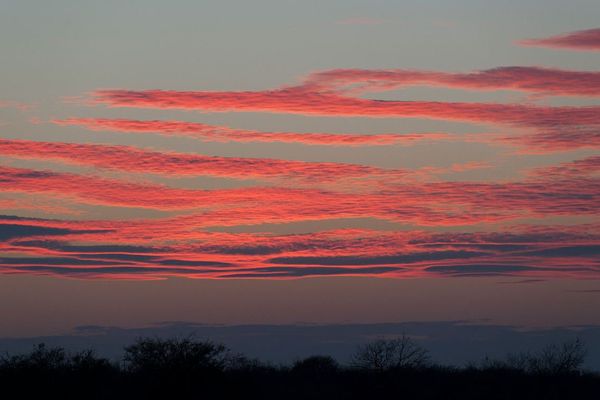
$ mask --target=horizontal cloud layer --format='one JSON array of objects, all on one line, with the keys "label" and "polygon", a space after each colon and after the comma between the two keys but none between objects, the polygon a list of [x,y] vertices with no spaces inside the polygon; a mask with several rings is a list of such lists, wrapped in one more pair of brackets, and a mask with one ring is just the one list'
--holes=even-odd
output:
[{"label": "horizontal cloud layer", "polygon": [[[206,278],[269,278],[273,279],[338,275],[403,277],[454,276],[458,275],[493,276],[555,277],[594,278],[600,274],[597,258],[600,253],[600,237],[597,233],[597,226],[561,227],[516,226],[510,232],[450,233],[439,234],[420,231],[397,232],[351,231],[335,231],[297,235],[233,234],[203,232],[171,220],[139,221],[63,221],[0,218],[0,232],[13,231],[12,235],[0,237],[0,250],[24,254],[28,257],[0,256],[0,271],[4,273],[29,273],[86,278],[102,277],[136,279],[152,279],[171,276]],[[168,245],[156,241],[166,233],[171,237]],[[177,231],[186,231],[183,237]],[[139,234],[144,229],[147,236]]]},{"label": "horizontal cloud layer", "polygon": [[[125,220],[60,220],[0,217],[0,273],[21,273],[82,278],[156,279],[173,276],[227,279],[285,279],[312,276],[452,277],[459,276],[518,276],[531,280],[560,277],[599,278],[600,235],[597,220],[600,194],[600,157],[582,152],[561,156],[565,163],[523,170],[522,177],[495,181],[437,180],[436,174],[493,166],[490,162],[466,161],[444,169],[431,166],[412,171],[347,163],[294,161],[283,159],[227,157],[106,144],[90,144],[0,139],[1,157],[54,162],[87,167],[79,174],[0,165],[0,204],[17,208],[19,198],[41,196],[65,203],[62,207],[86,210],[95,206],[136,209],[160,217]],[[425,141],[479,141],[491,145],[517,145],[522,153],[545,153],[578,149],[596,149],[600,144],[600,105],[555,106],[535,101],[541,96],[578,96],[590,99],[600,96],[600,73],[537,67],[503,67],[466,73],[393,69],[383,70],[337,69],[313,73],[298,84],[260,91],[99,90],[93,93],[94,102],[119,107],[213,111],[244,111],[326,116],[421,118],[494,125],[510,131],[490,134],[398,133],[369,135],[255,131],[180,121],[95,118],[54,119],[56,125],[132,133],[154,133],[223,142],[274,142],[336,146],[408,144]],[[493,91],[508,90],[532,96],[527,102],[504,103],[379,100],[364,95],[411,86]],[[279,224],[286,233],[288,225],[328,221],[333,227],[338,219],[359,219],[407,231],[380,231],[345,229],[299,234],[227,233],[243,226]],[[252,179],[255,186],[208,190],[176,187],[144,181],[144,173],[173,177],[207,176],[231,179]],[[563,226],[505,225],[542,218],[569,222]],[[52,205],[40,203],[39,213],[48,213]],[[116,180],[115,172],[135,173]],[[521,165],[547,165],[543,161]],[[583,217],[589,222],[576,224]]]},{"label": "horizontal cloud layer", "polygon": [[180,176],[199,175],[215,176],[231,178],[294,178],[319,182],[333,181],[340,179],[382,175],[391,178],[405,175],[405,171],[384,169],[354,164],[308,162],[255,158],[222,157],[183,153],[150,151],[128,146],[86,144],[0,139],[0,155],[30,159],[39,158],[95,167],[128,171]]},{"label": "horizontal cloud layer", "polygon": [[416,142],[447,139],[450,135],[442,133],[375,134],[370,135],[319,133],[273,132],[265,132],[253,130],[234,129],[228,127],[208,125],[199,123],[179,121],[114,119],[98,118],[69,118],[53,120],[52,122],[59,125],[80,125],[92,130],[100,130],[139,133],[155,133],[168,136],[180,136],[191,137],[207,141],[228,142],[273,142],[296,143],[311,145],[344,146],[377,146],[393,144],[411,144]]},{"label": "horizontal cloud layer", "polygon": [[269,91],[243,92],[217,92],[199,91],[191,92],[160,90],[133,91],[129,90],[99,90],[94,93],[95,101],[108,104],[113,107],[126,107],[199,110],[220,112],[231,111],[266,112],[329,116],[397,117],[426,118],[482,123],[505,124],[529,127],[539,127],[600,125],[600,106],[579,107],[565,106],[555,107],[513,104],[418,101],[384,101],[345,96],[337,93],[308,91],[302,87],[295,87]]},{"label": "horizontal cloud layer", "polygon": [[227,226],[273,222],[281,223],[295,221],[355,217],[370,217],[399,222],[433,225],[448,225],[505,220],[523,217],[588,215],[597,214],[597,199],[600,193],[600,178],[588,172],[597,162],[593,159],[582,162],[588,169],[564,166],[572,172],[568,175],[558,170],[532,176],[522,181],[494,183],[464,182],[410,182],[384,181],[369,187],[367,191],[350,192],[309,188],[275,187],[252,187],[214,190],[182,189],[154,184],[142,184],[90,176],[6,167],[1,167],[0,189],[7,192],[32,193],[47,193],[91,204],[147,208],[159,210],[203,210],[202,220],[203,226]]},{"label": "horizontal cloud layer", "polygon": [[[501,142],[526,147],[528,152],[549,152],[585,148],[597,148],[600,129],[600,106],[549,106],[513,103],[454,102],[377,100],[359,97],[364,92],[385,91],[411,86],[427,86],[474,90],[511,90],[545,96],[600,96],[600,72],[576,71],[537,67],[501,67],[492,69],[467,73],[456,73],[415,70],[382,70],[336,69],[310,74],[301,84],[272,90],[235,92],[147,90],[143,91],[119,90],[99,90],[93,93],[94,102],[107,104],[112,107],[128,107],[170,109],[181,109],[216,112],[231,111],[286,113],[303,115],[420,118],[457,121],[528,128],[532,132],[500,139]],[[163,134],[173,134],[177,129],[185,134],[223,140],[287,140],[310,144],[365,144],[403,142],[432,139],[452,139],[450,135],[431,134],[414,134],[402,137],[398,135],[376,135],[370,136],[348,135],[276,133],[242,131],[174,121],[141,121],[94,119],[67,119],[54,122],[62,124],[80,124],[92,129],[115,129],[135,132],[161,130]]]}]

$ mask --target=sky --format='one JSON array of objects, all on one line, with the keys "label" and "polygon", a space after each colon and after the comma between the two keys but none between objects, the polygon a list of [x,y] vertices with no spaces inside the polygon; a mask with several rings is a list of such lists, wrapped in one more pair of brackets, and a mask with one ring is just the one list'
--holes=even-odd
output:
[{"label": "sky", "polygon": [[0,313],[0,339],[80,335],[82,326],[140,329],[175,321],[186,326],[258,324],[262,326],[316,324],[329,327],[368,324],[428,324],[428,336],[459,321],[497,328],[496,338],[513,337],[517,329],[569,332],[600,327],[600,71],[600,4],[596,1],[273,1],[4,1],[0,2]]}]

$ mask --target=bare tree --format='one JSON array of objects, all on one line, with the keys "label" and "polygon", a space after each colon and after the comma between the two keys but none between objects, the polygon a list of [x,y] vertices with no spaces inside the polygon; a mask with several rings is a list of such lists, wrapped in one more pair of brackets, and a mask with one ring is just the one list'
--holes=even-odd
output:
[{"label": "bare tree", "polygon": [[575,340],[563,343],[559,345],[554,344],[547,346],[538,353],[529,358],[528,363],[528,370],[533,373],[552,374],[557,375],[574,373],[580,370],[584,362],[586,354],[586,350],[583,343],[579,338]]},{"label": "bare tree", "polygon": [[427,350],[419,345],[410,337],[405,335],[396,339],[379,339],[375,341],[359,347],[353,358],[352,362],[355,367],[380,371],[396,368],[419,368],[428,365],[429,361],[429,354]]},{"label": "bare tree", "polygon": [[480,366],[485,369],[508,369],[521,371],[532,374],[556,375],[560,375],[576,373],[580,371],[583,365],[586,354],[586,349],[580,338],[560,344],[551,344],[536,352],[525,352],[507,355],[506,360],[497,360],[486,358]]}]

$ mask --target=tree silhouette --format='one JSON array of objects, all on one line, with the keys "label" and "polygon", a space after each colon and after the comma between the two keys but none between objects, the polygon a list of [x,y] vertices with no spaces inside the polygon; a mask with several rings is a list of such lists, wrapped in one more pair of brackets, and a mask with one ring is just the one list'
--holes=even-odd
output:
[{"label": "tree silhouette", "polygon": [[559,344],[550,344],[538,351],[534,352],[530,351],[512,354],[508,354],[504,360],[492,359],[486,357],[481,364],[481,369],[494,370],[507,370],[520,371],[527,374],[540,375],[564,375],[581,373],[587,352],[583,342],[578,338],[571,341],[567,341]]},{"label": "tree silhouette", "polygon": [[43,343],[36,345],[30,353],[11,356],[4,356],[2,359],[2,363],[5,368],[15,370],[44,371],[54,371],[68,367],[69,362],[65,350],[61,348],[49,348]]},{"label": "tree silhouette", "polygon": [[359,347],[351,365],[340,365],[331,356],[317,355],[296,361],[293,365],[271,365],[237,354],[232,355],[224,345],[191,339],[172,339],[140,338],[125,350],[123,362],[120,366],[98,357],[90,349],[71,354],[60,348],[50,348],[42,344],[25,354],[0,357],[0,393],[8,398],[112,399],[219,398],[302,399],[329,399],[404,398],[427,400],[444,398],[465,400],[486,399],[558,399],[597,400],[600,392],[600,374],[582,371],[585,350],[582,342],[578,340],[547,346],[536,352],[523,352],[499,361],[487,361],[477,366],[463,368],[442,366],[430,363],[427,351],[406,335],[392,340],[380,339]]},{"label": "tree silhouette", "polygon": [[124,360],[127,370],[134,373],[149,373],[192,374],[209,370],[216,371],[222,371],[227,363],[228,349],[223,345],[213,343],[209,341],[197,341],[189,338],[181,339],[138,338],[135,343],[125,348]]},{"label": "tree silhouette", "polygon": [[517,355],[509,356],[508,363],[511,367],[523,370],[532,374],[560,375],[569,374],[580,372],[583,364],[585,360],[586,352],[583,342],[579,339],[565,342],[558,344],[551,344],[536,352],[530,352],[522,353]]},{"label": "tree silhouette", "polygon": [[411,338],[403,334],[402,337],[395,339],[379,339],[375,341],[359,347],[352,360],[354,366],[359,368],[380,371],[388,370],[394,368],[421,368],[427,366],[429,362],[429,356],[428,351],[419,345]]}]

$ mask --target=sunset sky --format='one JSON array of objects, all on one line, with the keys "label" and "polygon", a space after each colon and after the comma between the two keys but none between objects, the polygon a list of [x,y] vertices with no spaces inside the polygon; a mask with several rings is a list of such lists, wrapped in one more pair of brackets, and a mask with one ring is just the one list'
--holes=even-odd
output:
[{"label": "sunset sky", "polygon": [[101,1],[2,1],[0,3],[0,338],[68,334],[80,326],[137,328],[172,320],[200,324],[356,324],[455,321],[539,329],[600,325],[600,30],[600,3],[594,0],[450,1]]}]

